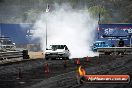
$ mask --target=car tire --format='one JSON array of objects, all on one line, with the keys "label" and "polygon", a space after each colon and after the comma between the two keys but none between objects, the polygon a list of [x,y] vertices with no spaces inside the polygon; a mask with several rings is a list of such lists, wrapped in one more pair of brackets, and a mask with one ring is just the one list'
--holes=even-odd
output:
[{"label": "car tire", "polygon": [[66,57],[66,60],[69,60],[69,57]]},{"label": "car tire", "polygon": [[49,60],[49,58],[45,57],[46,60]]}]

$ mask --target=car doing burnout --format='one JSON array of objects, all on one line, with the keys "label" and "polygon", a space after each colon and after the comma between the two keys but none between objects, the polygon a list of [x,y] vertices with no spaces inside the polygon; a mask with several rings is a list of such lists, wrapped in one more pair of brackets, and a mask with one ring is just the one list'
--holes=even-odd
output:
[{"label": "car doing burnout", "polygon": [[46,60],[51,59],[63,59],[64,60],[69,59],[70,53],[70,52],[67,46],[65,45],[50,45],[50,46],[47,50],[46,48],[45,54],[45,58]]}]

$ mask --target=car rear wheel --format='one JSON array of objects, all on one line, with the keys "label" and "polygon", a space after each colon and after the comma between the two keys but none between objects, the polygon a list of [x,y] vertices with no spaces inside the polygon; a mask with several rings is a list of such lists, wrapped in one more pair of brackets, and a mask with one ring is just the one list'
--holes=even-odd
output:
[{"label": "car rear wheel", "polygon": [[69,60],[69,57],[64,58],[67,60]]},{"label": "car rear wheel", "polygon": [[44,58],[47,60],[49,60],[49,58],[47,57]]}]

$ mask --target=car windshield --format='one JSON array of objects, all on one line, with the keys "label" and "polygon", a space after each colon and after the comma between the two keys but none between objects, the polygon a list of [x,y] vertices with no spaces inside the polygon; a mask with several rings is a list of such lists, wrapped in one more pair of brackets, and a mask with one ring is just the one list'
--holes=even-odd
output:
[{"label": "car windshield", "polygon": [[64,49],[64,45],[51,45],[51,49],[56,49],[54,50],[59,49]]}]

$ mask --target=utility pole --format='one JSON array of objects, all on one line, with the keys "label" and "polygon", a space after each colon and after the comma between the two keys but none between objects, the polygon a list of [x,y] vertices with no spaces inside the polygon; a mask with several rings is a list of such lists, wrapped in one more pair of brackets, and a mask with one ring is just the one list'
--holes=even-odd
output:
[{"label": "utility pole", "polygon": [[1,28],[2,24],[1,26],[2,22],[2,16],[0,14],[0,23],[1,21],[0,26],[0,38],[1,36]]},{"label": "utility pole", "polygon": [[98,38],[99,40],[99,36],[100,26],[100,12],[98,15],[99,19],[98,17]]},{"label": "utility pole", "polygon": [[46,51],[47,49],[47,17],[46,19]]},{"label": "utility pole", "polygon": [[2,24],[1,22],[0,25],[0,38],[2,34],[2,32],[1,34],[2,26],[1,28]]},{"label": "utility pole", "polygon": [[46,50],[47,48],[47,18],[49,10],[49,4],[47,4],[46,13]]},{"label": "utility pole", "polygon": [[131,42],[132,38],[132,35],[130,33],[127,37],[129,41],[129,47],[132,47],[132,40]]}]

